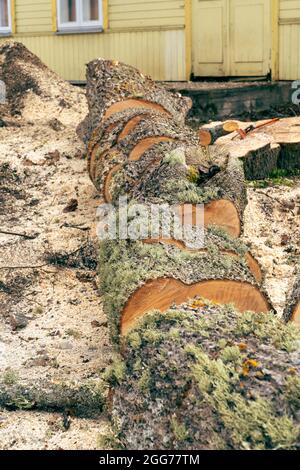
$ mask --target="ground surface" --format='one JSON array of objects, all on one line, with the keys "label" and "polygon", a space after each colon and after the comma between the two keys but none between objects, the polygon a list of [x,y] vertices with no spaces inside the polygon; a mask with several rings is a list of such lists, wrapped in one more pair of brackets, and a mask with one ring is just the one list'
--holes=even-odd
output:
[{"label": "ground surface", "polygon": [[[0,128],[0,169],[1,173],[0,194],[0,230],[29,234],[33,239],[0,233],[0,295],[1,307],[0,330],[0,373],[34,381],[39,379],[80,381],[84,379],[96,379],[108,363],[110,352],[106,320],[102,312],[101,301],[97,287],[96,267],[97,263],[96,214],[99,198],[87,175],[82,145],[76,135],[76,127],[87,112],[84,94],[78,89],[78,105],[73,103],[72,108],[55,109],[50,102],[45,112],[33,117],[32,109],[36,109],[35,97],[28,96],[25,110],[22,117],[10,119],[11,126]],[[0,448],[96,448],[97,435],[101,430],[101,421],[72,419],[69,431],[62,429],[62,417],[56,414],[0,411]],[[74,202],[70,213],[63,210],[72,199],[78,201],[78,208]],[[53,124],[54,117],[60,121]]]},{"label": "ground surface", "polygon": [[[77,124],[85,117],[87,109],[83,90],[75,89],[72,106],[58,108],[50,103],[37,109],[36,98],[28,94],[25,109],[21,117],[11,119],[9,127],[0,127],[0,230],[28,234],[31,238],[0,233],[0,373],[37,382],[40,378],[52,380],[73,380],[96,379],[109,362],[111,352],[106,323],[97,286],[96,268],[97,260],[96,211],[100,199],[87,175],[84,149],[75,132]],[[299,258],[300,236],[300,180],[294,180],[291,185],[262,188],[249,188],[249,203],[245,217],[245,240],[251,244],[253,254],[265,270],[266,276],[265,285],[273,303],[280,315],[294,279],[293,274],[295,263]],[[86,420],[73,417],[66,429],[61,414],[0,410],[0,449],[75,449],[93,449],[97,447],[98,437],[106,428],[105,419]]]},{"label": "ground surface", "polygon": [[175,90],[203,90],[224,89],[239,88],[249,86],[257,87],[261,87],[270,83],[266,81],[254,81],[228,80],[219,81],[213,80],[207,80],[209,81],[201,80],[198,81],[173,82],[163,82],[167,88]]}]

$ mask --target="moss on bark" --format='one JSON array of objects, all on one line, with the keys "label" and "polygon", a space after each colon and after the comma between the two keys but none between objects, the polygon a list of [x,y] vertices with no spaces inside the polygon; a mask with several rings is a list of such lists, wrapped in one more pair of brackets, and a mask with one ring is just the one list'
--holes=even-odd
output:
[{"label": "moss on bark", "polygon": [[107,396],[108,388],[104,380],[92,381],[88,381],[78,384],[70,382],[57,383],[45,380],[42,380],[37,383],[31,383],[17,380],[7,381],[4,376],[0,382],[0,406],[12,409],[18,409],[31,410],[35,409],[42,410],[56,410],[60,411],[67,410],[72,411],[80,415],[93,416],[102,412],[104,408]]},{"label": "moss on bark", "polygon": [[[228,235],[224,235],[223,231],[214,228],[208,230],[206,236],[206,253],[184,251],[172,245],[157,244],[151,245],[139,241],[119,240],[110,240],[101,242],[99,262],[100,286],[104,304],[104,310],[108,317],[111,335],[114,342],[119,343],[120,324],[122,311],[130,296],[147,281],[164,277],[170,277],[180,280],[186,284],[191,284],[201,281],[219,279],[235,280],[256,285],[255,280],[249,269],[244,255],[248,252],[247,247],[240,242],[233,239]],[[237,253],[238,257],[233,257],[221,251],[229,249]]]},{"label": "moss on bark", "polygon": [[230,307],[218,307],[209,303],[197,309],[194,302],[170,310],[164,314],[154,313],[147,315],[128,336],[123,348],[124,364],[123,380],[115,380],[115,389],[113,401],[113,418],[121,441],[126,449],[222,449],[248,450],[279,449],[300,449],[299,405],[300,373],[300,331],[291,325],[286,325],[272,315],[239,314]]}]

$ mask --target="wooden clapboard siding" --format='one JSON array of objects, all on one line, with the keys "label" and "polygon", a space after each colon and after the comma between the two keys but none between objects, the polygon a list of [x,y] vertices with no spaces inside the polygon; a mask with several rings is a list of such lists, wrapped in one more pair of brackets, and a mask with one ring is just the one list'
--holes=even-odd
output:
[{"label": "wooden clapboard siding", "polygon": [[31,33],[52,32],[52,4],[51,0],[15,0],[15,13],[16,31],[18,34]]},{"label": "wooden clapboard siding", "polygon": [[295,80],[300,79],[300,0],[280,0],[279,15],[279,79],[286,80]]},{"label": "wooden clapboard siding", "polygon": [[[77,81],[85,80],[85,63],[97,57],[110,58],[126,62],[139,68],[145,73],[158,80],[185,80],[186,76],[185,33],[184,29],[185,21],[185,0],[103,0],[103,7],[105,22],[105,32],[66,35],[56,34],[56,21],[55,0],[14,0],[15,6],[15,39],[22,42],[48,65],[65,79]],[[5,38],[0,38],[1,43]]]},{"label": "wooden clapboard siding", "polygon": [[18,35],[17,40],[25,44],[28,48],[39,56],[50,67],[67,80],[85,80],[85,63],[97,57],[101,57],[119,60],[140,68],[145,74],[149,74],[157,80],[185,80],[185,69],[184,30],[178,30],[119,32],[109,33],[64,35],[44,34],[32,36],[26,35]]},{"label": "wooden clapboard siding", "polygon": [[108,14],[109,18],[109,25],[111,29],[120,28],[150,27],[167,26],[184,26],[185,22],[185,0],[152,0],[148,1],[144,0],[109,0]]}]

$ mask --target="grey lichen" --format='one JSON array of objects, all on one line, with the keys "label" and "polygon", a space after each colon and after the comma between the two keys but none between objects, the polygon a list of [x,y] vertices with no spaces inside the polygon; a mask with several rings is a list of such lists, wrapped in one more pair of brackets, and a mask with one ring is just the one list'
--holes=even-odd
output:
[{"label": "grey lichen", "polygon": [[162,162],[171,165],[171,166],[179,164],[184,165],[186,164],[185,155],[185,150],[180,148],[177,148],[166,154]]}]

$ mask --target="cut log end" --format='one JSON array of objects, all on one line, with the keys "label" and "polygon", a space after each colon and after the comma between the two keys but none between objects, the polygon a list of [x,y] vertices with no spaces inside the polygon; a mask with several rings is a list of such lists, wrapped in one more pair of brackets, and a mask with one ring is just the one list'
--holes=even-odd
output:
[{"label": "cut log end", "polygon": [[122,165],[120,163],[119,165],[115,165],[109,172],[105,179],[103,187],[103,196],[106,203],[110,203],[112,201],[111,190],[110,192],[111,184],[112,180],[115,174],[121,169]]},{"label": "cut log end", "polygon": [[224,123],[218,124],[218,123],[205,126],[199,129],[198,133],[199,141],[202,146],[208,146],[214,143],[217,139],[225,135],[237,130],[239,126],[236,121],[227,121]]},{"label": "cut log end", "polygon": [[205,226],[216,225],[221,227],[233,237],[239,237],[241,233],[241,223],[239,215],[237,210],[234,204],[231,201],[223,199],[225,200],[219,200],[213,201],[205,205],[204,216],[204,220]]},{"label": "cut log end", "polygon": [[[219,226],[234,238],[238,238],[241,233],[241,224],[238,212],[233,202],[225,199],[218,199],[210,202],[204,205],[204,223],[205,227],[213,225]],[[179,206],[175,210],[177,214],[181,219],[183,224],[183,217],[187,217],[193,225],[197,225],[197,215],[199,213],[197,205],[187,203]]]},{"label": "cut log end", "polygon": [[226,121],[223,125],[224,132],[225,131],[229,133],[236,131],[239,127],[239,123],[236,121]]},{"label": "cut log end", "polygon": [[300,327],[300,300],[299,300],[294,308],[294,309],[291,316],[291,321]]},{"label": "cut log end", "polygon": [[139,160],[144,153],[153,146],[158,143],[163,142],[167,142],[175,140],[170,137],[164,136],[158,136],[156,137],[148,137],[143,139],[134,147],[129,156],[129,160],[131,161],[135,161]]},{"label": "cut log end", "polygon": [[108,118],[114,114],[128,109],[135,108],[143,108],[158,111],[167,115],[170,116],[170,114],[163,106],[156,103],[144,100],[132,99],[127,99],[129,100],[125,100],[117,102],[110,106],[106,111],[104,116],[104,120]]},{"label": "cut log end", "polygon": [[119,142],[129,135],[139,123],[140,121],[146,117],[146,114],[143,114],[136,116],[128,121],[119,135],[118,139],[118,143]]},{"label": "cut log end", "polygon": [[148,281],[131,296],[126,305],[123,311],[121,321],[121,335],[126,335],[134,326],[138,320],[151,310],[157,310],[164,312],[173,305],[179,305],[196,296],[202,297],[218,304],[233,304],[238,311],[242,313],[248,311],[252,311],[256,313],[267,313],[271,308],[267,300],[257,287],[245,282],[234,281],[230,280],[213,280],[203,281],[190,285],[185,284],[182,282],[173,278],[161,278],[154,280]]},{"label": "cut log end", "polygon": [[212,138],[211,133],[207,130],[200,129],[198,133],[199,137],[199,141],[201,145],[206,147],[210,145],[212,142]]}]

